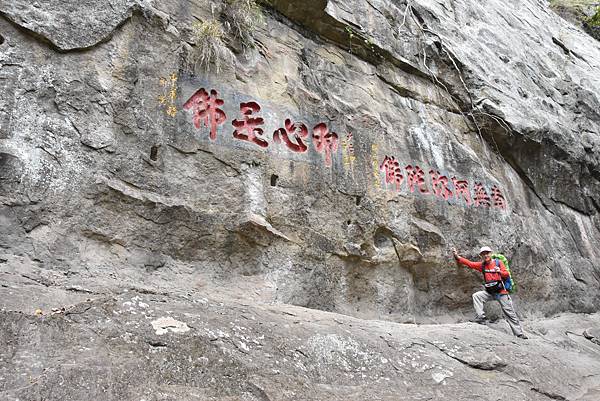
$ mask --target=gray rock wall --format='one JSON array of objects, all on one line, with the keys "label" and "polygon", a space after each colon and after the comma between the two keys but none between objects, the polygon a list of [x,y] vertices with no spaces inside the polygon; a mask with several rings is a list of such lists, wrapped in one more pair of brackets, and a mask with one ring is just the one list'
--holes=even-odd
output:
[{"label": "gray rock wall", "polygon": [[[480,275],[455,267],[448,250],[454,245],[473,258],[480,246],[489,245],[509,256],[519,288],[519,308],[528,315],[599,310],[600,174],[600,46],[549,10],[543,1],[437,2],[272,1],[264,7],[264,20],[253,34],[257,45],[244,51],[234,38],[227,39],[219,74],[194,67],[193,23],[219,16],[223,3],[170,1],[31,2],[0,1],[0,86],[0,259],[10,272],[33,268],[63,273],[74,286],[81,277],[93,278],[92,293],[153,283],[157,274],[167,274],[164,284],[185,291],[199,285],[234,292],[236,296],[287,303],[357,316],[406,322],[451,321],[470,311],[470,292],[479,287]],[[213,140],[193,96],[199,89],[216,90],[225,116],[215,127]],[[307,126],[297,132],[307,151],[294,153],[280,134],[280,144],[273,137],[286,120]],[[262,136],[251,142],[240,105],[249,102],[259,104],[245,109],[247,118],[263,117]],[[475,203],[477,182],[489,197],[490,207]],[[452,179],[468,181],[462,193]],[[493,201],[493,186],[505,198]]]}]

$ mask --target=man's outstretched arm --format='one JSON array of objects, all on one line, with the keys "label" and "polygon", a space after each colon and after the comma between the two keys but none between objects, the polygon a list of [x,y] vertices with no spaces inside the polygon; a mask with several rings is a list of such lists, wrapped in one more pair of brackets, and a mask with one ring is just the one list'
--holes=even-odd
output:
[{"label": "man's outstretched arm", "polygon": [[460,256],[457,252],[455,248],[453,248],[453,255],[455,259],[457,262],[470,268],[481,272],[482,263],[480,262],[474,262]]}]

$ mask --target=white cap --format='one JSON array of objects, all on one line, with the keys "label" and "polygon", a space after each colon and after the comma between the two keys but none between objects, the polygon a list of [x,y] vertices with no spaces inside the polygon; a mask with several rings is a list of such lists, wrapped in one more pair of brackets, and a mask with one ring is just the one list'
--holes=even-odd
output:
[{"label": "white cap", "polygon": [[479,254],[486,252],[490,252],[491,254],[492,250],[490,247],[485,246],[481,248]]}]

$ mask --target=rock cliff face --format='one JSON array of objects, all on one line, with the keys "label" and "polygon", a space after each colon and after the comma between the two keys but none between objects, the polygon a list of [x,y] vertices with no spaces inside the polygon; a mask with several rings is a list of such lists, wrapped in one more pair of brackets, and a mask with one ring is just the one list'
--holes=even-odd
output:
[{"label": "rock cliff face", "polygon": [[[186,386],[203,388],[198,399],[301,399],[303,382],[320,388],[306,399],[393,399],[400,390],[411,399],[432,399],[444,393],[434,389],[412,393],[403,387],[452,383],[454,394],[495,400],[481,388],[462,394],[459,387],[475,373],[494,382],[512,379],[521,399],[596,399],[598,378],[585,375],[586,369],[597,369],[598,346],[566,337],[552,337],[568,350],[545,361],[539,377],[518,376],[518,363],[556,347],[548,342],[523,350],[521,345],[471,343],[479,355],[489,348],[512,356],[472,360],[451,347],[470,338],[494,335],[473,326],[403,326],[396,323],[456,323],[471,314],[471,293],[480,287],[480,275],[455,266],[449,254],[453,245],[472,258],[483,244],[507,255],[520,290],[515,297],[519,311],[530,319],[568,313],[595,313],[600,307],[600,43],[556,15],[543,0],[500,1],[276,0],[265,2],[249,33],[253,47],[231,34],[215,35],[220,70],[201,68],[198,58],[204,42],[197,29],[208,21],[226,22],[227,11],[237,2],[117,0],[55,1],[0,0],[0,268],[4,278],[2,340],[10,343],[0,365],[11,378],[0,385],[8,399],[84,399],[89,378],[76,379],[81,370],[55,367],[74,357],[78,368],[94,360],[72,356],[78,346],[105,355],[107,382],[130,383],[107,394],[112,399],[194,399]],[[189,330],[179,333],[175,344],[139,328],[168,315],[174,309]],[[591,358],[568,370],[579,389],[570,391],[554,367],[577,350]],[[413,360],[412,347],[427,360],[418,378],[403,379],[405,366],[381,361]],[[166,373],[204,371],[198,383],[164,380],[159,389],[145,384]],[[9,372],[39,377],[48,386],[62,377],[83,392],[60,393]],[[19,366],[36,350],[24,344],[31,335],[47,353],[26,371]],[[79,302],[73,311],[43,318],[25,315]],[[286,378],[263,385],[250,378],[260,368]],[[235,319],[266,319],[249,327],[251,335],[225,325]],[[312,321],[294,344],[294,320],[286,313]],[[314,362],[309,378],[301,379],[301,358]],[[123,304],[149,305],[148,320]],[[381,320],[371,334],[356,334],[372,324],[355,318]],[[130,373],[153,351],[148,371]],[[538,384],[550,373],[559,382],[555,387]],[[225,299],[219,309],[202,310],[217,299]],[[231,366],[213,368],[237,352]],[[556,325],[586,326],[565,318]],[[164,362],[161,351],[176,349]],[[134,353],[129,359],[115,354],[121,351]],[[265,347],[260,355],[250,340]],[[374,370],[360,379],[362,367]],[[82,345],[90,332],[93,345]],[[100,383],[93,398],[102,399]]]}]

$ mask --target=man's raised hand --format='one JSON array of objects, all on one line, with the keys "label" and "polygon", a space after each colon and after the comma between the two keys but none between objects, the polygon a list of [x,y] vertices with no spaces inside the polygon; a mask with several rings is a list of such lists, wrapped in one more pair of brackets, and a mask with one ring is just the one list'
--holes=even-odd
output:
[{"label": "man's raised hand", "polygon": [[458,253],[455,247],[453,247],[452,250],[453,255],[455,259],[458,259],[459,257]]}]

